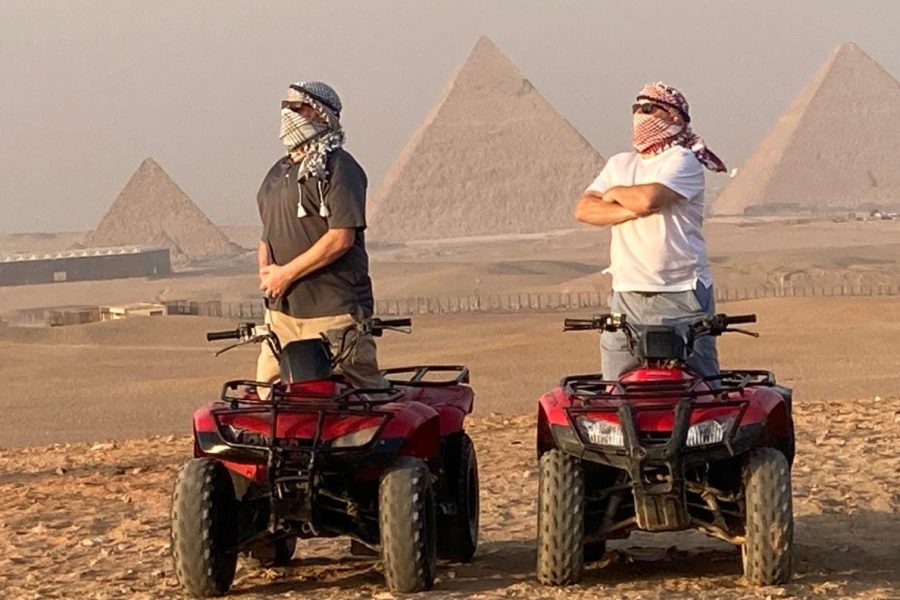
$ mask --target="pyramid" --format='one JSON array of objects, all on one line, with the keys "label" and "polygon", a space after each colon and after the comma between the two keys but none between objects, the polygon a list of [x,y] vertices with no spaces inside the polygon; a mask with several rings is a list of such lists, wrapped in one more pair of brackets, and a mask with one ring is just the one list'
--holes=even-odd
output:
[{"label": "pyramid", "polygon": [[900,83],[854,43],[846,43],[839,46],[810,82],[797,97],[713,205],[713,213],[721,215],[864,211],[900,205],[900,107]]},{"label": "pyramid", "polygon": [[168,247],[171,252],[173,263],[183,265],[191,261],[233,255],[238,249],[203,213],[155,160],[147,158],[140,165],[121,191],[111,207],[94,231],[88,234],[83,244],[89,247],[120,246],[141,246]]},{"label": "pyramid", "polygon": [[559,115],[510,60],[487,37],[481,37],[432,110],[401,151],[371,203],[370,234],[373,239],[391,241],[534,232],[573,227],[572,208],[574,201],[601,170],[604,160],[566,119]]}]

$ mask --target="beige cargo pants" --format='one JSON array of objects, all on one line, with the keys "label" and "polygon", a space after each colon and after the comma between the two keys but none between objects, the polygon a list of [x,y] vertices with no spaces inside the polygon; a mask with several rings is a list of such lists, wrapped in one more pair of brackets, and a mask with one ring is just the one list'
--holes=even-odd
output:
[{"label": "beige cargo pants", "polygon": [[[351,315],[314,318],[296,318],[277,311],[266,310],[265,321],[277,335],[283,348],[291,341],[320,338],[320,334],[324,333],[332,343],[334,352],[338,350],[345,330],[357,322]],[[387,380],[381,375],[377,362],[375,341],[371,335],[354,332],[348,335],[348,341],[352,342],[354,336],[358,337],[355,348],[345,362],[337,367],[336,371],[343,374],[355,385],[361,388],[384,388],[389,386]],[[262,344],[257,364],[256,381],[272,383],[278,380],[280,371],[278,362],[267,344]],[[260,386],[260,397],[265,397],[269,390]]]}]

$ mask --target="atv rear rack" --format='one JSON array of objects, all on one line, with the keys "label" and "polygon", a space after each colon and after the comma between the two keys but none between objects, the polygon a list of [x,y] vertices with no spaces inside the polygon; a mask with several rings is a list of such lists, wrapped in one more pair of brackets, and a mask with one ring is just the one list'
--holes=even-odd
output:
[{"label": "atv rear rack", "polygon": [[[391,384],[416,387],[439,387],[468,384],[470,380],[469,370],[466,366],[458,365],[421,365],[383,369],[382,374],[387,378]],[[444,380],[425,380],[426,376],[436,372],[447,372],[456,373],[455,378]],[[410,373],[409,379],[401,379],[390,376],[397,375]]]},{"label": "atv rear rack", "polygon": [[[268,383],[248,380],[233,380],[226,382],[223,386],[220,399],[235,408],[245,405],[257,407],[266,406],[272,407],[285,401],[290,402],[302,401],[304,407],[329,409],[367,407],[394,402],[402,397],[402,392],[392,388],[351,388],[339,394],[331,394],[309,390],[298,392],[291,392],[279,386]],[[248,397],[246,392],[255,391],[260,387],[271,388],[271,400]],[[244,390],[243,396],[236,393],[240,390]]]},{"label": "atv rear rack", "polygon": [[[739,393],[751,386],[762,386],[771,387],[777,385],[774,376],[771,372],[762,370],[743,370],[741,371],[723,371],[717,375],[678,380],[637,381],[629,382],[614,380],[604,380],[601,374],[576,375],[563,378],[559,384],[571,398],[590,404],[593,400],[611,401],[648,400],[670,398],[674,397],[688,399],[707,397],[720,401],[728,400],[727,396],[732,393]],[[698,389],[701,383],[711,384],[708,389]]]},{"label": "atv rear rack", "polygon": [[[370,389],[352,389],[337,395],[311,391],[290,393],[278,387],[273,387],[271,398],[261,399],[246,396],[248,391],[262,385],[270,385],[261,382],[242,380],[235,380],[224,383],[221,399],[229,406],[214,408],[209,412],[217,429],[212,440],[203,431],[197,434],[203,453],[219,455],[225,458],[268,464],[271,469],[276,454],[304,453],[309,455],[310,464],[315,463],[315,455],[323,453],[367,451],[376,441],[381,432],[393,415],[389,412],[377,410],[378,406],[396,401],[402,397],[402,393],[392,388]],[[362,446],[333,449],[323,442],[322,435],[325,417],[337,415],[364,417],[377,417],[383,419],[380,428],[369,443]],[[258,434],[257,443],[244,443],[235,440],[225,431],[222,418],[229,415],[267,415],[269,422],[268,435]],[[299,445],[296,440],[277,438],[276,431],[279,414],[317,413],[317,422],[314,437]],[[236,395],[242,388],[245,395]]]}]

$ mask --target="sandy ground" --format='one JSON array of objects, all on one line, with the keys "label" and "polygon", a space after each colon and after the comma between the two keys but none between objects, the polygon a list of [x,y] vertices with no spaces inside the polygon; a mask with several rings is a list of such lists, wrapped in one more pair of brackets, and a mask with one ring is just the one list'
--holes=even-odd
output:
[{"label": "sandy ground", "polygon": [[[483,509],[479,552],[471,565],[441,564],[432,598],[681,598],[685,599],[794,598],[896,598],[900,575],[896,562],[900,504],[896,477],[900,464],[895,442],[900,432],[900,400],[893,398],[840,402],[804,401],[797,404],[798,454],[794,468],[795,578],[785,586],[754,589],[742,585],[739,551],[734,546],[693,533],[632,535],[628,540],[612,542],[605,559],[589,568],[583,584],[567,589],[542,588],[533,578],[536,478],[532,418],[483,417],[469,424],[481,464]],[[191,452],[188,437],[170,437],[111,444],[79,444],[0,451],[0,596],[7,598],[180,598],[169,555],[168,532],[169,495],[177,469]],[[268,570],[241,563],[232,594],[237,598],[394,598],[384,588],[379,564],[349,556],[347,540],[301,542],[290,567]]]}]

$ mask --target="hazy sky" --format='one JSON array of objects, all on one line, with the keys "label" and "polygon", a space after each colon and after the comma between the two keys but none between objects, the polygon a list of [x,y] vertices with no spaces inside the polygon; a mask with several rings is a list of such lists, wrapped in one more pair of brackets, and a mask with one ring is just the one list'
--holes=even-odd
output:
[{"label": "hazy sky", "polygon": [[283,150],[277,138],[280,98],[287,83],[304,78],[330,81],[343,97],[348,146],[370,173],[370,190],[376,187],[402,145],[431,108],[447,81],[482,33],[495,41],[541,92],[605,156],[628,148],[631,99],[645,81],[661,79],[682,89],[692,105],[695,128],[730,166],[739,166],[838,43],[853,40],[896,77],[900,74],[900,1],[705,1],[497,0],[215,1],[169,2],[0,0],[0,232],[92,229],[143,157],[154,156],[214,222],[233,224],[256,222],[255,194],[262,176]]}]

